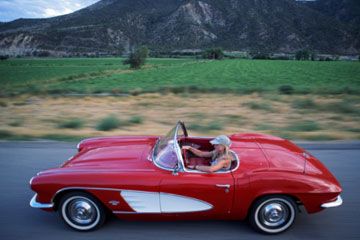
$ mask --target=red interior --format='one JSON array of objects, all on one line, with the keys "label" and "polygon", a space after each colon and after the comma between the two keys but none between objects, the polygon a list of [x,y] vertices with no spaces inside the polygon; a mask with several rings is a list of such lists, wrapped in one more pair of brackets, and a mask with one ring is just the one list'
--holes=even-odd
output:
[{"label": "red interior", "polygon": [[[180,139],[180,146],[184,146],[188,145],[196,148],[202,151],[211,151],[214,149],[210,142],[211,138],[204,138],[188,137],[184,137]],[[207,158],[199,157],[195,155],[191,152],[186,150],[182,150],[185,166],[186,167],[189,165],[204,165],[209,166],[211,158]]]}]

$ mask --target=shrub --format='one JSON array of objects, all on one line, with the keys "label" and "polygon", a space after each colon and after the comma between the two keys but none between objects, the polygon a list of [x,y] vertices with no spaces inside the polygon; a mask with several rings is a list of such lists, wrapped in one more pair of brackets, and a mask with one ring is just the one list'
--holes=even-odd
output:
[{"label": "shrub", "polygon": [[74,129],[78,129],[83,127],[84,123],[82,119],[74,118],[75,119],[70,119],[63,122],[59,123],[58,127],[61,128],[67,128]]},{"label": "shrub", "polygon": [[289,56],[271,56],[270,59],[275,60],[291,60],[293,59]]},{"label": "shrub", "polygon": [[273,109],[272,108],[271,105],[270,105],[266,103],[261,103],[255,102],[251,101],[253,102],[247,102],[243,104],[243,105],[248,107],[254,110],[265,110],[269,111]]},{"label": "shrub", "polygon": [[353,103],[345,101],[341,101],[339,102],[329,103],[320,107],[321,110],[327,111],[331,111],[339,113],[350,114],[360,114],[360,111]]},{"label": "shrub", "polygon": [[100,131],[109,131],[118,128],[120,125],[120,121],[117,117],[113,116],[109,116],[103,119],[97,124],[96,129]]},{"label": "shrub", "polygon": [[145,46],[144,46],[137,49],[133,52],[131,53],[127,59],[123,61],[123,64],[126,65],[130,64],[130,68],[135,69],[140,69],[145,63],[147,56],[148,58],[148,53],[149,51],[147,47]]},{"label": "shrub", "polygon": [[283,85],[278,88],[280,89],[278,89],[281,94],[286,94],[290,95],[294,93],[294,88],[290,85]]},{"label": "shrub", "polygon": [[310,56],[311,60],[311,61],[315,61],[317,58],[317,54],[315,53],[311,53],[311,58]]},{"label": "shrub", "polygon": [[0,107],[7,107],[8,106],[7,102],[3,101],[0,101]]},{"label": "shrub", "polygon": [[26,92],[28,92],[33,94],[37,94],[44,93],[45,91],[43,84],[42,86],[41,86],[33,84],[29,85],[28,84],[26,88]]},{"label": "shrub", "polygon": [[301,51],[297,51],[295,55],[295,59],[298,60],[309,60],[310,58],[310,51],[306,50],[299,50]]},{"label": "shrub", "polygon": [[220,60],[224,58],[224,54],[222,48],[209,48],[211,49],[207,49],[202,53],[202,57],[205,59],[211,59]]},{"label": "shrub", "polygon": [[304,109],[311,109],[316,107],[317,106],[315,102],[311,99],[297,99],[292,102],[292,106],[293,108]]},{"label": "shrub", "polygon": [[136,89],[132,89],[129,91],[129,95],[130,94],[134,96],[137,96],[145,92],[144,91],[142,88],[134,88]]},{"label": "shrub", "polygon": [[9,59],[9,56],[7,55],[0,55],[0,60],[3,61]]},{"label": "shrub", "polygon": [[139,116],[133,116],[129,119],[129,123],[134,124],[139,124],[143,123],[143,117]]},{"label": "shrub", "polygon": [[12,132],[11,132],[7,130],[0,130],[0,138],[8,138],[13,136]]},{"label": "shrub", "polygon": [[23,120],[21,119],[17,119],[9,123],[9,126],[15,127],[19,127],[19,126],[23,125]]}]

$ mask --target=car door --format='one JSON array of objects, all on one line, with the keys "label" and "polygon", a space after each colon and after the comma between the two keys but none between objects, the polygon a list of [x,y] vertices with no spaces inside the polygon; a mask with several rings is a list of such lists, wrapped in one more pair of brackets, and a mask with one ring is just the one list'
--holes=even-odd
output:
[{"label": "car door", "polygon": [[196,213],[197,215],[225,217],[230,214],[235,189],[234,186],[234,179],[231,173],[212,173],[190,172],[182,172],[184,171],[174,174],[170,172],[160,181],[160,197],[161,213]]}]

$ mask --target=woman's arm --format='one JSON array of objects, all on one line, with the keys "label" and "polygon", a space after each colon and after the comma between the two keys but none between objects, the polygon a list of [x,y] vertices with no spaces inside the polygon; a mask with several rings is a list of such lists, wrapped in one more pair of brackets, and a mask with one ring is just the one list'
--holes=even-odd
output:
[{"label": "woman's arm", "polygon": [[197,170],[211,173],[217,171],[221,169],[232,160],[229,158],[227,158],[223,160],[218,162],[216,165],[212,166],[207,166],[197,165],[193,168]]},{"label": "woman's arm", "polygon": [[186,149],[190,151],[199,157],[211,157],[213,153],[211,150],[211,152],[203,151],[196,149],[190,146],[183,146],[182,149]]}]

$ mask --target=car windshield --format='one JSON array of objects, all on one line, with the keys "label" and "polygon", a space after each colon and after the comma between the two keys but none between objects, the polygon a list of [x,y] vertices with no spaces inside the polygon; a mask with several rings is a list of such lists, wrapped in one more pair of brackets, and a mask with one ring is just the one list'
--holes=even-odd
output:
[{"label": "car windshield", "polygon": [[167,134],[159,139],[156,144],[154,148],[153,154],[153,158],[156,164],[163,168],[170,169],[174,169],[178,163],[179,160],[177,152],[179,146],[178,145],[177,140],[178,136],[176,135],[180,134],[178,129],[180,129],[180,123],[178,123],[175,127],[170,130]]}]

